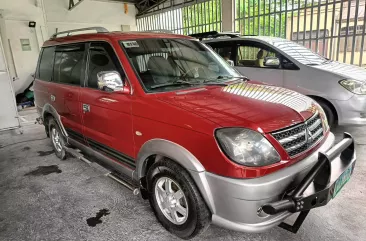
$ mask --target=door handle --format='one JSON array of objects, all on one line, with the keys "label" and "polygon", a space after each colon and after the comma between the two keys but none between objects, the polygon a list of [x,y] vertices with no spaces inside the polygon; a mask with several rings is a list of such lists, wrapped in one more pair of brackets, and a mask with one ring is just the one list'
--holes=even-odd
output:
[{"label": "door handle", "polygon": [[53,103],[56,99],[57,98],[53,95],[51,95],[50,98]]},{"label": "door handle", "polygon": [[83,104],[83,113],[90,112],[90,105],[86,104]]}]

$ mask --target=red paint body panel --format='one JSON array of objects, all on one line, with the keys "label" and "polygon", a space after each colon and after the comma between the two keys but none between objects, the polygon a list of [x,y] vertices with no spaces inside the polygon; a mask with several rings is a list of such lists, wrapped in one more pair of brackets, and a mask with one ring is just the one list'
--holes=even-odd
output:
[{"label": "red paint body panel", "polygon": [[85,137],[90,138],[129,156],[134,156],[134,144],[132,128],[131,101],[132,96],[118,93],[110,93],[88,88],[82,88],[81,99],[81,103],[90,105],[90,112],[83,113],[83,122],[84,128],[83,133]]},{"label": "red paint body panel", "polygon": [[[268,133],[277,130],[302,122],[314,114],[317,108],[312,100],[295,92],[289,91],[278,87],[262,85],[258,82],[253,82],[232,84],[227,87],[209,86],[202,88],[193,87],[180,92],[170,92],[151,94],[145,93],[133,68],[118,41],[126,39],[153,38],[190,38],[185,36],[157,33],[107,33],[103,34],[83,34],[46,41],[45,46],[69,43],[101,40],[109,42],[113,47],[126,74],[131,93],[110,93],[88,88],[63,86],[58,84],[41,81],[35,81],[36,101],[37,106],[41,107],[46,103],[50,103],[49,93],[54,93],[61,102],[54,103],[54,106],[62,117],[63,124],[71,129],[80,130],[82,124],[82,132],[85,136],[116,150],[131,157],[136,158],[142,145],[149,140],[156,138],[166,139],[180,145],[189,151],[200,161],[207,171],[220,175],[236,178],[255,178],[271,173],[301,160],[317,149],[326,138],[310,150],[295,158],[291,159],[277,141]],[[215,129],[224,127],[242,127],[261,132],[272,144],[281,156],[281,162],[268,166],[255,168],[242,166],[230,161],[220,149],[214,136]],[[90,112],[82,113],[82,103],[90,105]],[[136,131],[142,132],[141,136],[135,135]]]}]

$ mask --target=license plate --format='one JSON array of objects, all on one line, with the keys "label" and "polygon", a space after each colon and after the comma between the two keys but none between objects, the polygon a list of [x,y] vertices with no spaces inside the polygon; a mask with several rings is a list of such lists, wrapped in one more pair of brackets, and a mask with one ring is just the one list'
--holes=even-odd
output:
[{"label": "license plate", "polygon": [[334,188],[333,194],[332,198],[335,198],[336,196],[347,182],[349,181],[352,173],[353,167],[353,165],[352,165],[346,169],[336,181]]}]

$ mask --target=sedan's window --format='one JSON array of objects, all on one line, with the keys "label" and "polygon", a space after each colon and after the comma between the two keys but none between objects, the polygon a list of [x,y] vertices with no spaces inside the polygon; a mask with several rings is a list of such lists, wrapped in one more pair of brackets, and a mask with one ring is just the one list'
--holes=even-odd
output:
[{"label": "sedan's window", "polygon": [[269,58],[270,57],[277,57],[275,52],[262,48],[249,45],[242,45],[238,47],[238,54],[237,59],[238,63],[237,64],[238,66],[247,67],[254,67],[267,68],[270,67],[265,65],[265,60]]},{"label": "sedan's window", "polygon": [[229,78],[240,76],[237,71],[231,68],[229,64],[211,49],[197,41],[186,39],[141,39],[137,40],[121,41],[121,45],[125,50],[131,62],[140,78],[142,85],[147,92],[156,92],[167,91],[186,88],[193,86],[223,82]]},{"label": "sedan's window", "polygon": [[328,60],[324,57],[318,54],[313,52],[309,49],[301,45],[291,41],[285,40],[281,40],[283,41],[278,41],[272,42],[272,45],[285,53],[296,60],[303,64],[308,65],[318,65],[326,63]]}]

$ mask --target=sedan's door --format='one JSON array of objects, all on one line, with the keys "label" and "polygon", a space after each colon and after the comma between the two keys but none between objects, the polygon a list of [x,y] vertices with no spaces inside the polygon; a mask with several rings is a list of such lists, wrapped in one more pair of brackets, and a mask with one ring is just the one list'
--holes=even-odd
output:
[{"label": "sedan's door", "polygon": [[90,147],[99,152],[128,167],[133,168],[135,164],[133,159],[134,151],[131,106],[132,96],[129,94],[103,91],[98,88],[98,81],[97,74],[104,71],[116,71],[121,75],[122,79],[126,79],[125,74],[113,48],[108,42],[93,42],[89,45],[87,70],[88,76],[81,95],[83,123],[84,127],[83,133]]},{"label": "sedan's door", "polygon": [[250,79],[259,81],[273,85],[279,86],[283,86],[283,82],[284,74],[283,69],[279,66],[266,66],[265,63],[266,59],[271,57],[275,58],[276,57],[280,59],[280,55],[268,46],[264,45],[264,44],[252,41],[236,41],[236,55],[235,66],[238,71],[242,74]]}]

